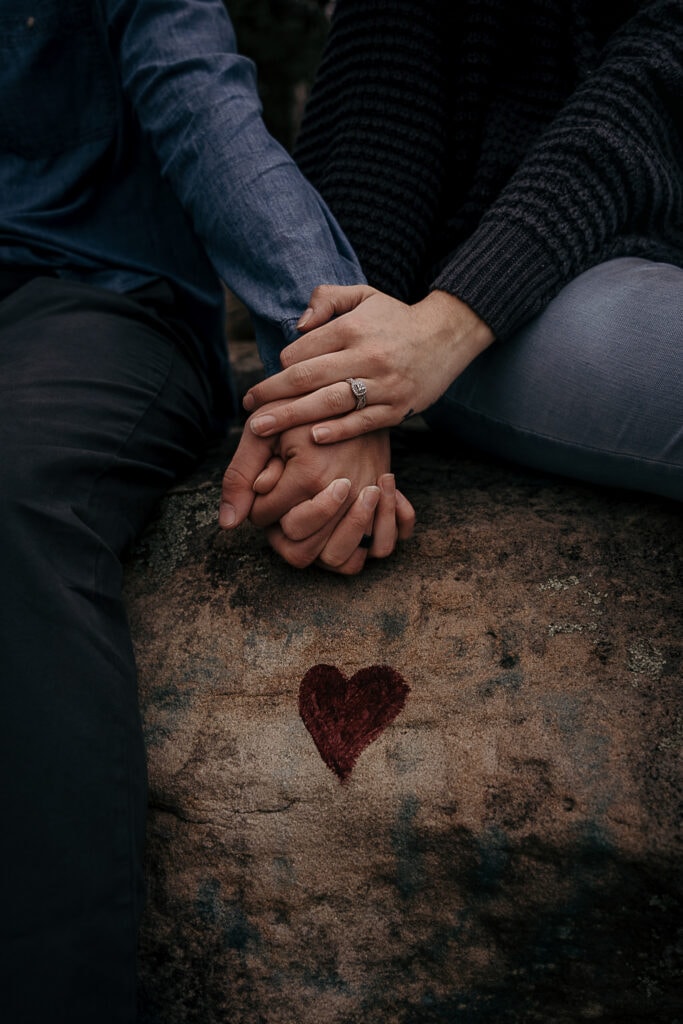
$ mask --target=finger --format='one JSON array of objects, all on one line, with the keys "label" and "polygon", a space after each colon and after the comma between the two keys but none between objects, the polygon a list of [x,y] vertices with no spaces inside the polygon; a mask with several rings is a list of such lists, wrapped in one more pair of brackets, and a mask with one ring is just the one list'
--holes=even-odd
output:
[{"label": "finger", "polygon": [[245,428],[237,449],[223,476],[219,520],[219,525],[225,529],[234,528],[246,519],[252,508],[254,497],[253,483],[265,467],[272,452],[274,441],[266,439],[259,439]]},{"label": "finger", "polygon": [[416,518],[415,510],[409,500],[397,488],[396,493],[396,518],[399,540],[406,540],[412,535],[415,524]]},{"label": "finger", "polygon": [[315,424],[311,429],[312,438],[318,444],[330,444],[338,441],[347,440],[367,433],[397,425],[401,418],[392,406],[380,404],[376,405],[368,405],[365,409],[351,412],[338,418]]},{"label": "finger", "polygon": [[272,548],[286,561],[295,568],[304,569],[314,561],[317,556],[315,549],[307,542],[292,542],[286,537],[278,523],[266,528],[266,536]]},{"label": "finger", "polygon": [[325,570],[344,575],[355,575],[361,572],[367,560],[368,553],[365,549],[357,548],[348,560],[340,566],[331,566],[326,564],[318,558],[315,562],[316,566]]},{"label": "finger", "polygon": [[250,418],[249,423],[250,429],[258,436],[267,437],[284,432],[292,427],[314,422],[323,418],[336,417],[355,409],[356,400],[347,381],[343,381],[322,388],[307,396],[272,409],[261,415],[257,413]]},{"label": "finger", "polygon": [[300,318],[296,326],[299,331],[309,331],[328,322],[332,317],[340,315],[353,309],[365,299],[374,294],[374,290],[366,285],[339,286],[335,285],[321,285],[314,290],[309,301],[309,305]]},{"label": "finger", "polygon": [[[344,565],[358,548],[363,535],[372,535],[372,524],[380,496],[380,488],[374,485],[363,488],[356,500],[335,529],[319,556],[319,562],[325,566],[336,569]],[[365,549],[361,549],[364,559],[367,553]]]},{"label": "finger", "polygon": [[284,461],[277,456],[273,456],[269,461],[264,469],[255,480],[253,486],[253,490],[258,494],[264,494],[269,492],[278,482],[284,471]]},{"label": "finger", "polygon": [[327,486],[327,479],[318,480],[315,473],[302,473],[297,471],[298,467],[290,462],[286,462],[284,471],[276,486],[266,494],[257,494],[249,515],[251,522],[258,527],[267,527],[277,522],[296,506],[314,497]]},{"label": "finger", "polygon": [[[308,394],[327,386],[344,382],[349,375],[343,366],[349,359],[343,352],[331,351],[325,354],[315,350],[309,358],[260,382],[248,390],[243,399],[244,408],[251,411],[269,403]],[[347,385],[348,395],[352,397],[350,389]],[[353,404],[347,404],[347,408],[353,408]]]},{"label": "finger", "polygon": [[340,512],[340,507],[347,499],[352,484],[349,478],[340,478],[332,482],[322,491],[313,498],[303,502],[286,513],[280,520],[280,526],[285,536],[292,541],[300,541],[313,535],[333,519]]},{"label": "finger", "polygon": [[273,549],[286,561],[295,568],[303,569],[312,564],[316,560],[343,514],[342,507],[335,518],[311,536],[301,541],[291,541],[284,533],[279,523],[274,524],[266,529],[266,536]]},{"label": "finger", "polygon": [[386,473],[378,481],[381,494],[374,520],[372,542],[369,551],[370,556],[376,558],[384,558],[389,556],[394,550],[398,536],[398,531],[396,519],[396,490],[394,474]]}]

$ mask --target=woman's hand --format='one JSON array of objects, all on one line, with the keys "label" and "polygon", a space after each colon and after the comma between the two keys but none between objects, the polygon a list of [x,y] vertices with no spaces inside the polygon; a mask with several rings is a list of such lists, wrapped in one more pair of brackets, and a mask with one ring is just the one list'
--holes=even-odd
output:
[{"label": "woman's hand", "polygon": [[[309,307],[297,325],[306,334],[281,352],[283,371],[253,387],[244,398],[245,409],[258,410],[264,403],[294,398],[260,415],[256,412],[250,418],[250,427],[258,437],[269,437],[297,425],[313,423],[312,436],[316,442],[328,444],[394,425],[432,405],[472,360],[494,340],[491,330],[470,308],[452,295],[437,290],[415,305],[406,305],[367,286],[321,286],[314,291]],[[348,379],[360,379],[366,388],[366,406],[358,409]]]}]

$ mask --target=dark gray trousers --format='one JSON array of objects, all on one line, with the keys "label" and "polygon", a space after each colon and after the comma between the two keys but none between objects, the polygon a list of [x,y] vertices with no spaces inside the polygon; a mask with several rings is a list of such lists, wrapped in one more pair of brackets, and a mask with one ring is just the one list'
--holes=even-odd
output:
[{"label": "dark gray trousers", "polygon": [[161,495],[192,465],[205,446],[209,405],[208,387],[190,354],[187,330],[175,320],[171,292],[161,283],[126,298],[73,282],[38,277],[0,300],[0,781],[0,1018],[7,1024],[129,1024],[135,1019],[135,952],[143,892],[142,860],[146,799],[146,775],[133,654],[122,598],[122,552],[141,530]]}]

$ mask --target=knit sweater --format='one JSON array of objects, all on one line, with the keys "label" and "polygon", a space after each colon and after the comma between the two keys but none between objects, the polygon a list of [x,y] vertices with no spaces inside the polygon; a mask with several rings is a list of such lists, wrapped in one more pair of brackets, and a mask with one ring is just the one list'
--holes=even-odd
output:
[{"label": "knit sweater", "polygon": [[501,339],[541,310],[566,283],[593,265],[621,255],[639,255],[683,265],[683,0],[339,0],[295,153],[301,168],[328,202],[355,248],[371,284],[405,301],[415,301],[432,289],[442,289],[465,301]]}]

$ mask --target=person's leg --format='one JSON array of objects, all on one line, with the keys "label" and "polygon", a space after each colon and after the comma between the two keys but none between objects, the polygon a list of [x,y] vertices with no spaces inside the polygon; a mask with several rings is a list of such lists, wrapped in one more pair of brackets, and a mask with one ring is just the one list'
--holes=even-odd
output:
[{"label": "person's leg", "polygon": [[481,355],[425,416],[434,430],[460,438],[495,454],[538,468],[593,482],[648,491],[683,500],[683,269],[631,257],[603,263],[579,276],[513,338],[494,345]]},{"label": "person's leg", "polygon": [[0,1019],[10,1024],[130,1024],[135,1018],[135,952],[143,889],[142,862],[146,797],[146,775],[132,649],[121,594],[123,549],[139,532],[162,493],[195,461],[205,442],[208,399],[206,385],[169,330],[153,312],[130,300],[75,284],[38,279],[0,302],[0,562],[3,571],[0,592],[0,787],[3,819],[0,834]]}]

